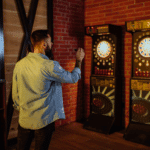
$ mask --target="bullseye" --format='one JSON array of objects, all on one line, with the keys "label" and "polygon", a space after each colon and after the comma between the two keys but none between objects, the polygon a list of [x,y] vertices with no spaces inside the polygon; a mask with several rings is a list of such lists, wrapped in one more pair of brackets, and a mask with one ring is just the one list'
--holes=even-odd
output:
[{"label": "bullseye", "polygon": [[136,114],[145,115],[147,112],[147,110],[145,106],[138,104],[134,104],[132,108],[134,112],[138,113]]}]

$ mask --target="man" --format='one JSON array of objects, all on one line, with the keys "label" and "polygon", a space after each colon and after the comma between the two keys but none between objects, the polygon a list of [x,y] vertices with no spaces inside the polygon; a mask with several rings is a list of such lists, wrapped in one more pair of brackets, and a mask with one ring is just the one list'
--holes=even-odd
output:
[{"label": "man", "polygon": [[[29,52],[28,55],[16,63],[13,73],[12,88],[12,98],[14,103],[13,107],[19,111],[19,119],[17,145],[17,150],[29,150],[33,137],[35,137],[35,150],[48,150],[52,134],[55,129],[55,125],[54,122],[59,119],[65,119],[65,114],[63,105],[62,90],[61,83],[76,83],[81,77],[81,63],[85,55],[85,54],[82,48],[78,48],[76,55],[76,65],[74,69],[71,73],[65,70],[60,66],[58,62],[50,59],[49,58],[53,58],[52,51],[52,47],[53,43],[51,42],[51,38],[47,31],[48,30],[37,30],[32,33],[31,38],[32,46],[33,44],[34,53]],[[46,55],[50,55],[48,59]]]}]

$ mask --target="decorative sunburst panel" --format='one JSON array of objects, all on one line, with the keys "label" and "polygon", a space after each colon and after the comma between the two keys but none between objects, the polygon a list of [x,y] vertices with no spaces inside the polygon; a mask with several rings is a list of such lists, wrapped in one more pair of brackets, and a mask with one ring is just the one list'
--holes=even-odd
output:
[{"label": "decorative sunburst panel", "polygon": [[132,121],[143,123],[148,124],[150,124],[150,91],[145,91],[139,90],[141,91],[133,90],[132,91],[132,103],[131,101],[132,107],[131,105],[132,109],[132,118],[131,116]]},{"label": "decorative sunburst panel", "polygon": [[132,113],[131,119],[132,121],[146,124],[150,124],[150,81],[148,80],[138,80],[132,79],[131,82],[132,95],[131,106],[131,111],[132,109],[131,115]]},{"label": "decorative sunburst panel", "polygon": [[94,86],[93,84],[92,89],[92,104],[91,102],[92,109],[92,113],[101,114],[102,114],[106,116],[114,116],[114,110],[115,94],[115,89],[110,87],[104,86]]}]

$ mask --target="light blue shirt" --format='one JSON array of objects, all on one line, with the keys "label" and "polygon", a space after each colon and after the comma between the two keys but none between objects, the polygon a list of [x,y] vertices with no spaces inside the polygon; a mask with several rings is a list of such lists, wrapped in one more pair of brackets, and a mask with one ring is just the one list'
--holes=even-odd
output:
[{"label": "light blue shirt", "polygon": [[16,63],[13,73],[12,84],[12,98],[14,103],[13,107],[17,110],[19,111],[19,123],[21,127],[28,129],[34,129],[34,130],[42,128],[51,123],[59,119],[65,119],[65,114],[64,110],[62,92],[62,88],[61,83],[76,83],[80,78],[81,80],[81,70],[77,67],[75,67],[73,71],[70,74],[70,72],[63,69],[57,61],[50,60],[47,56],[39,53],[33,53],[29,52],[29,54],[25,57]]}]

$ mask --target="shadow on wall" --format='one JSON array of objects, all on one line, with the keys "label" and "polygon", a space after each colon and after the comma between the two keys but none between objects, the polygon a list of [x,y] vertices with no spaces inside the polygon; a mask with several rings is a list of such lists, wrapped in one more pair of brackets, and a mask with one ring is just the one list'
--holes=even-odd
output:
[{"label": "shadow on wall", "polygon": [[[70,16],[69,20],[70,22],[69,31],[69,35],[75,39],[73,40],[77,42],[77,47],[74,48],[81,47],[83,48],[84,46],[84,4],[83,2],[79,2],[79,4],[70,4]],[[82,10],[81,8],[82,6]]]},{"label": "shadow on wall", "polygon": [[[72,3],[70,3],[70,11],[69,24],[70,22],[69,29],[69,36],[73,37],[73,41],[72,46],[71,46],[73,50],[78,48],[79,47],[84,48],[84,2],[79,1],[79,3],[78,4]],[[76,119],[77,121],[81,121],[83,119],[84,107],[84,60],[82,61],[81,74],[81,80],[78,81],[77,102],[76,115]]]},{"label": "shadow on wall", "polygon": [[85,123],[90,114],[90,108],[91,110],[90,105],[90,85],[86,83],[84,85],[84,89],[85,93],[83,99],[83,116],[82,121]]},{"label": "shadow on wall", "polygon": [[125,78],[124,73],[125,75],[125,70],[124,65],[125,67],[124,55],[125,49],[124,45],[125,35],[125,26],[124,25],[120,26],[122,27],[122,56],[120,66],[121,64],[122,76],[122,127],[124,130],[125,126]]}]

